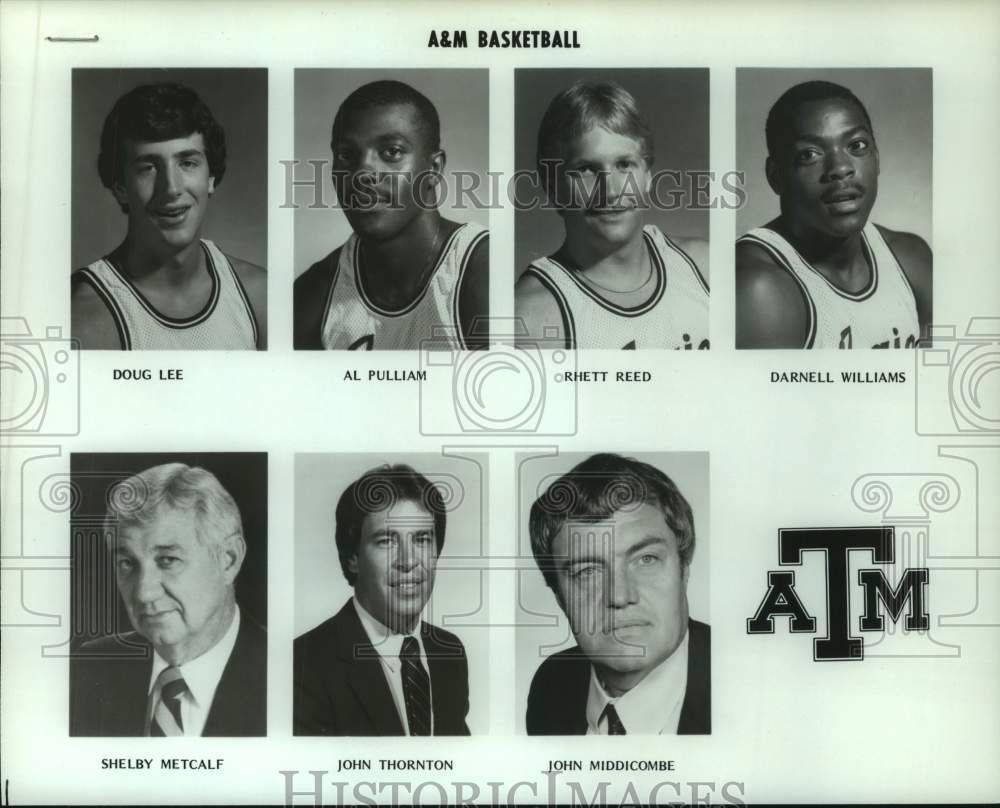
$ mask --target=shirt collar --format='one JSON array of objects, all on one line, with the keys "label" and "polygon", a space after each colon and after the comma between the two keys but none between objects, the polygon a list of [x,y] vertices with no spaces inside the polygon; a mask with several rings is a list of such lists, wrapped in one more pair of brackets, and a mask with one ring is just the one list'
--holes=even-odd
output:
[{"label": "shirt collar", "polygon": [[[180,670],[191,697],[196,705],[203,706],[211,704],[219,682],[236,642],[240,624],[240,609],[236,606],[233,618],[228,629],[220,641],[207,651],[194,659],[180,666]],[[149,687],[150,693],[159,675],[170,664],[154,650],[154,656]]]},{"label": "shirt collar", "polygon": [[396,633],[374,617],[361,605],[356,596],[352,596],[352,601],[363,628],[373,648],[380,656],[384,664],[394,672],[399,664],[399,657],[404,639],[410,637],[416,639],[422,656],[424,656],[423,644],[420,634],[421,622],[418,620],[413,632],[406,634]]},{"label": "shirt collar", "polygon": [[608,702],[614,704],[617,713],[628,734],[656,734],[676,732],[676,721],[671,721],[671,717],[679,713],[686,689],[688,661],[688,631],[680,644],[670,656],[658,665],[632,689],[617,697],[610,696],[600,682],[592,664],[586,712],[587,721],[590,732],[597,733],[600,720]]}]

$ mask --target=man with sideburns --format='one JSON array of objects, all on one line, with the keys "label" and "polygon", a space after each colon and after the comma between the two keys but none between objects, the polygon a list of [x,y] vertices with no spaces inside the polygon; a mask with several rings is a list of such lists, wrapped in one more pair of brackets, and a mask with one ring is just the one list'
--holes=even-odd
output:
[{"label": "man with sideburns", "polygon": [[709,734],[711,730],[710,627],[689,617],[686,591],[695,542],[693,515],[688,502],[667,475],[649,464],[610,453],[591,456],[551,484],[531,507],[529,529],[535,560],[568,620],[577,645],[546,658],[535,673],[528,697],[526,724],[528,734],[542,735]]},{"label": "man with sideburns", "polygon": [[386,465],[366,472],[343,492],[336,507],[335,539],[342,571],[355,592],[336,615],[294,640],[293,731],[296,735],[392,736],[469,735],[466,719],[469,707],[468,665],[463,645],[456,636],[420,619],[433,590],[436,566],[445,539],[446,511],[440,490],[423,475],[407,465]]},{"label": "man with sideburns", "polygon": [[108,497],[109,508],[105,521],[105,535],[114,564],[117,587],[135,632],[87,642],[74,653],[71,665],[70,736],[265,736],[267,642],[265,630],[238,608],[234,586],[247,552],[241,520],[235,501],[210,471],[174,462],[150,468],[116,485]]},{"label": "man with sideburns", "polygon": [[102,183],[111,192],[127,219],[127,232],[122,243],[109,254],[73,273],[71,305],[72,335],[82,348],[117,350],[249,350],[266,348],[266,270],[222,251],[216,244],[201,237],[210,202],[226,171],[226,134],[205,103],[189,88],[172,82],[138,86],[119,98],[103,123],[97,166]]}]

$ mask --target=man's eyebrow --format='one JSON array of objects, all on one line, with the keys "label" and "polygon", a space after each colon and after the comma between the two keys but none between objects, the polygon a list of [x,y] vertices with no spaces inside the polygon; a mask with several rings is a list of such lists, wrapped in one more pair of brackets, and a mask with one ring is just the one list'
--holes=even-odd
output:
[{"label": "man's eyebrow", "polygon": [[633,555],[654,545],[669,545],[667,537],[659,534],[650,534],[629,547],[627,551],[627,555]]},{"label": "man's eyebrow", "polygon": [[160,552],[180,552],[185,549],[181,545],[174,543],[170,544],[160,544],[154,545],[153,550]]},{"label": "man's eyebrow", "polygon": [[829,137],[824,137],[807,133],[799,134],[795,135],[791,142],[796,143],[801,142],[818,143],[823,143],[840,138],[849,137],[859,132],[864,132],[871,135],[871,129],[865,124],[858,124],[840,132],[833,136]]},{"label": "man's eyebrow", "polygon": [[391,131],[379,134],[376,138],[376,141],[380,143],[401,140],[407,143],[412,143],[411,137],[402,132]]},{"label": "man's eyebrow", "polygon": [[[135,156],[132,161],[133,163],[140,162],[158,162],[163,160],[162,155],[151,153],[140,153]],[[194,156],[205,157],[205,152],[200,149],[191,148],[172,154],[171,157],[181,159]]]},{"label": "man's eyebrow", "polygon": [[[609,557],[589,551],[577,554],[572,553],[557,560],[562,568],[588,563],[606,563]],[[630,546],[626,552],[627,555],[633,555],[642,551],[653,545],[668,545],[668,537],[657,534],[650,534]]]}]

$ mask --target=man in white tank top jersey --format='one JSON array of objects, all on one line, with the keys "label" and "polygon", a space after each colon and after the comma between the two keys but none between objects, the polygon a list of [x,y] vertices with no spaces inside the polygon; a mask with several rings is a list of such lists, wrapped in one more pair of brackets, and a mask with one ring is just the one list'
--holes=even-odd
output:
[{"label": "man in white tank top jersey", "polygon": [[651,348],[689,350],[709,348],[709,290],[707,282],[708,245],[704,240],[669,237],[654,225],[644,225],[643,210],[648,207],[654,157],[652,137],[633,96],[617,83],[577,83],[552,100],[539,127],[537,158],[539,172],[549,202],[557,207],[565,229],[564,243],[554,255],[534,260],[518,279],[514,292],[518,327],[517,344],[522,347],[632,349]]},{"label": "man in white tank top jersey", "polygon": [[120,98],[104,122],[98,166],[100,177],[129,218],[126,239],[108,255],[73,273],[71,308],[73,336],[81,348],[138,350],[261,349],[266,348],[266,274],[263,268],[224,254],[215,244],[200,237],[209,200],[224,176],[226,152],[224,132],[204,103],[191,89],[177,84],[141,85]]},{"label": "man in white tank top jersey", "polygon": [[788,89],[771,108],[766,125],[768,155],[765,166],[769,184],[780,199],[780,216],[738,239],[736,249],[736,348],[914,348],[927,333],[932,311],[932,257],[928,245],[917,235],[893,231],[868,221],[878,192],[879,154],[870,117],[862,102],[846,87],[813,80]]},{"label": "man in white tank top jersey", "polygon": [[338,200],[354,232],[345,243],[307,269],[294,283],[295,349],[362,350],[472,349],[488,347],[488,237],[486,229],[471,223],[462,224],[443,218],[437,208],[437,190],[447,157],[440,144],[440,120],[434,105],[422,94],[403,82],[383,80],[370,83],[355,90],[339,107],[332,126],[333,178]]}]

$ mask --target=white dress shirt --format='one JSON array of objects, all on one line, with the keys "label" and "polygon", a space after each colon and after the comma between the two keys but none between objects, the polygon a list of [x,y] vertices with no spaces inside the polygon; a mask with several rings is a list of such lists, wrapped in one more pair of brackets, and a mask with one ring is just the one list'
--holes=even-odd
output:
[{"label": "white dress shirt", "polygon": [[[235,645],[240,625],[240,611],[237,605],[231,624],[219,642],[203,654],[181,666],[180,671],[188,689],[180,697],[181,716],[185,737],[201,735],[221,677]],[[160,697],[156,683],[160,673],[170,665],[155,650],[148,692],[154,697],[148,699],[147,729],[156,704]]]},{"label": "white dress shirt", "polygon": [[[406,636],[413,637],[417,641],[420,654],[420,660],[429,679],[429,669],[424,645],[422,641],[419,620],[413,633],[403,634],[396,633],[384,625],[364,609],[354,596],[352,602],[372,646],[377,653],[406,736],[410,734],[406,712],[402,676],[402,664],[400,658],[401,647]],[[431,688],[431,732],[433,735],[433,688]]]},{"label": "white dress shirt", "polygon": [[645,735],[658,734],[676,734],[687,684],[688,654],[688,632],[675,651],[655,668],[633,688],[617,698],[607,694],[592,665],[586,713],[588,727],[587,734],[608,734],[608,723],[603,713],[608,703],[613,704],[627,734]]}]

